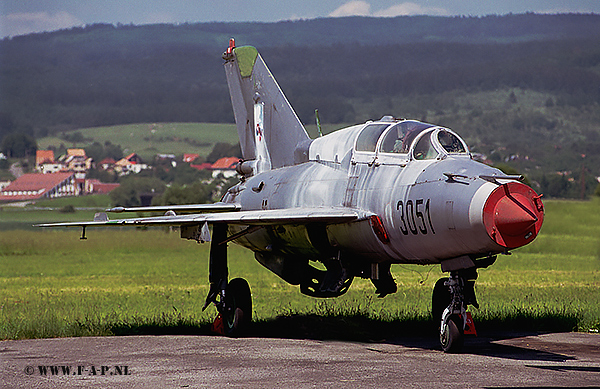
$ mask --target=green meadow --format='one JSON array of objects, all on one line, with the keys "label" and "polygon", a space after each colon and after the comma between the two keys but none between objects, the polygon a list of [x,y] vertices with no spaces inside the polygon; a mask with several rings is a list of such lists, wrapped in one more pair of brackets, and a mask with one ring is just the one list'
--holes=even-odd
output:
[{"label": "green meadow", "polygon": [[238,140],[235,124],[207,123],[149,123],[145,124],[135,124],[88,128],[77,130],[84,138],[78,142],[68,141],[59,136],[46,137],[38,140],[38,147],[43,150],[51,146],[57,148],[62,144],[67,147],[85,147],[95,142],[103,144],[108,141],[115,145],[120,145],[125,154],[134,152],[150,162],[157,153],[173,154],[180,155],[184,153],[197,153],[204,156],[208,155],[216,142],[224,142],[236,144]]},{"label": "green meadow", "polygon": [[[226,142],[232,144],[238,143],[238,137],[235,124],[213,123],[146,123],[144,124],[133,124],[86,128],[75,131],[81,133],[80,141],[65,140],[62,136],[72,136],[72,132],[42,138],[37,140],[39,149],[60,148],[61,144],[68,148],[81,148],[89,146],[94,142],[102,144],[109,142],[115,145],[120,145],[125,154],[135,152],[147,161],[151,161],[157,153],[181,155],[185,153],[197,153],[206,157],[211,151],[215,144],[219,142]],[[343,125],[323,124],[322,133],[328,133],[343,127]],[[319,135],[315,124],[306,126],[307,131],[313,139]]]},{"label": "green meadow", "polygon": [[[17,230],[4,229],[0,234],[0,339],[16,339],[73,336],[144,334],[206,334],[216,314],[213,306],[201,312],[208,289],[208,245],[180,239],[177,231],[162,229],[117,229],[88,229],[88,240],[79,240],[79,229]],[[498,258],[494,266],[480,270],[476,288],[480,309],[470,308],[479,331],[599,331],[600,323],[600,198],[587,202],[546,200],[546,219],[540,236],[530,245]],[[251,252],[230,243],[230,277],[245,277],[251,285],[254,305],[252,335],[368,340],[381,339],[403,333],[434,334],[429,312],[433,285],[442,274],[437,266],[394,265],[392,271],[399,287],[397,293],[380,300],[374,296],[374,288],[368,280],[356,279],[349,292],[338,299],[315,299],[301,295],[298,288],[287,284],[255,261]],[[22,216],[35,221],[71,220],[86,216],[85,211],[68,214],[22,210]],[[0,225],[5,224],[8,210],[0,212]]]}]

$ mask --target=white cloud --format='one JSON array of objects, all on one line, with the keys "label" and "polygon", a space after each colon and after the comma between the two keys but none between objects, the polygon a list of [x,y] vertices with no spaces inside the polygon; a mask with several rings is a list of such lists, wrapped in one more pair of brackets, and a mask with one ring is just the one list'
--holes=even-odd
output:
[{"label": "white cloud", "polygon": [[0,36],[10,36],[21,35],[35,32],[50,31],[83,25],[84,24],[81,20],[66,11],[61,11],[53,14],[47,12],[25,13],[14,13],[4,16],[0,16]]},{"label": "white cloud", "polygon": [[339,7],[328,15],[331,17],[362,16],[370,16],[370,4],[365,1],[351,1],[346,3]]},{"label": "white cloud", "polygon": [[375,12],[372,16],[385,17],[407,16],[412,15],[449,15],[448,11],[442,8],[432,7],[425,7],[418,4],[409,2],[404,2],[406,3],[397,4],[390,7],[386,9]]},{"label": "white cloud", "polygon": [[449,15],[450,13],[444,8],[422,6],[416,3],[408,2],[400,3],[379,11],[371,12],[371,7],[370,3],[360,0],[362,1],[351,1],[344,4],[328,15],[331,17],[359,16],[391,17],[413,15]]}]

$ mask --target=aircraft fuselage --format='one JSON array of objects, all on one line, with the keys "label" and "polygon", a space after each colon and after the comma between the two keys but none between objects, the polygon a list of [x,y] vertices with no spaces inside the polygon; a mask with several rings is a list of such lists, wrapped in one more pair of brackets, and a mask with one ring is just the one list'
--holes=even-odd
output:
[{"label": "aircraft fuselage", "polygon": [[[408,154],[361,152],[354,147],[329,157],[318,154],[319,138],[309,146],[309,161],[257,174],[234,187],[223,200],[240,204],[243,210],[286,209],[293,213],[295,208],[344,207],[363,210],[376,216],[376,220],[369,219],[358,222],[323,225],[304,224],[270,227],[245,235],[235,242],[256,252],[273,254],[286,258],[305,256],[316,262],[339,253],[369,262],[410,263],[441,263],[448,260],[466,261],[499,253],[515,247],[490,234],[490,222],[485,220],[485,207],[494,191],[508,184],[528,193],[528,199],[516,203],[534,216],[530,223],[523,222],[523,228],[513,228],[508,234],[521,235],[518,246],[528,243],[537,235],[537,220],[543,216],[542,210],[536,207],[535,192],[505,175],[499,170],[473,160],[468,152],[451,154],[439,149],[436,158],[415,160],[412,149]],[[241,231],[241,227],[229,226],[232,233]],[[432,131],[426,131],[422,138],[436,135]],[[488,212],[494,212],[494,204],[488,205]],[[324,144],[336,141],[323,139]],[[500,177],[498,181],[491,180],[492,176]]]}]

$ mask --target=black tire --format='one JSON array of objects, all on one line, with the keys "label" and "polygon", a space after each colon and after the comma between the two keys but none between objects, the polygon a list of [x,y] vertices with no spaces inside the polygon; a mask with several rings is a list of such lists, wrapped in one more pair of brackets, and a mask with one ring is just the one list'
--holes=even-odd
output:
[{"label": "black tire", "polygon": [[464,344],[464,337],[463,320],[457,315],[451,315],[448,321],[448,324],[445,331],[440,334],[440,341],[443,351],[447,353],[457,353],[461,351]]},{"label": "black tire", "polygon": [[449,290],[448,286],[445,285],[445,282],[449,280],[449,278],[440,278],[436,283],[433,290],[432,301],[432,316],[435,324],[435,328],[440,328],[441,319],[444,311],[449,305],[451,301],[452,297]]},{"label": "black tire", "polygon": [[246,331],[252,320],[252,300],[250,288],[248,283],[245,279],[239,278],[235,278],[229,282],[225,290],[225,310],[222,314],[225,333],[227,336],[236,337],[243,335]]}]

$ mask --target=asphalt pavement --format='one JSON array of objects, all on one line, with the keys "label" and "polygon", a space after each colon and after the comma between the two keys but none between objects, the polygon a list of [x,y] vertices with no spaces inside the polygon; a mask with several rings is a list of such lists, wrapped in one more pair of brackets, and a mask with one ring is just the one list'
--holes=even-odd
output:
[{"label": "asphalt pavement", "polygon": [[240,388],[384,388],[415,387],[421,388],[566,387],[600,387],[600,335],[583,333],[553,333],[527,336],[501,334],[468,339],[463,354],[443,354],[434,338],[402,338],[373,343],[265,338],[234,339],[214,336],[141,336],[70,338],[6,341],[0,342],[0,386],[7,388],[191,388],[225,387]]}]

